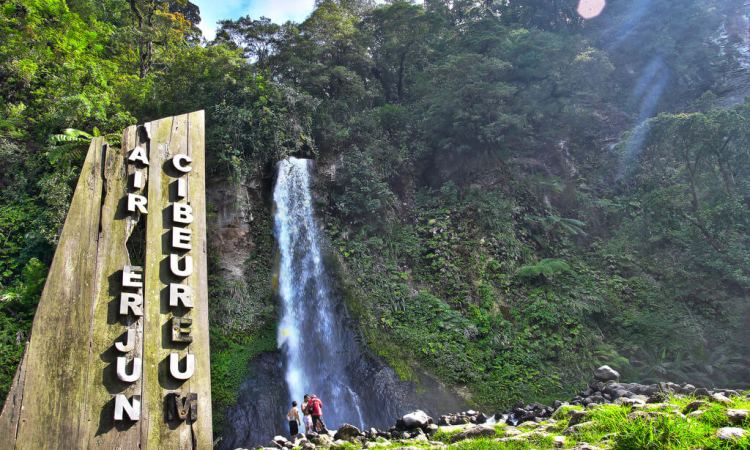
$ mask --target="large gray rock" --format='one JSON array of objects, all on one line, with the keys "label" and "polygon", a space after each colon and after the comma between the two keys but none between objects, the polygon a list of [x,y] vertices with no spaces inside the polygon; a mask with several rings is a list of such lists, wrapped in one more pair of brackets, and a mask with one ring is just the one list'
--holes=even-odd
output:
[{"label": "large gray rock", "polygon": [[748,432],[742,428],[730,427],[725,427],[717,430],[716,435],[720,440],[738,440],[742,438],[748,434]]},{"label": "large gray rock", "polygon": [[496,437],[496,432],[494,428],[482,425],[479,425],[457,434],[452,437],[451,440],[452,443],[468,439],[473,439],[485,437]]},{"label": "large gray rock", "polygon": [[343,440],[348,441],[352,440],[357,437],[361,434],[360,430],[356,426],[349,424],[345,423],[339,427],[334,436],[334,440]]},{"label": "large gray rock", "polygon": [[598,368],[594,371],[594,378],[599,381],[615,381],[619,380],[620,374],[616,371],[607,365],[605,365]]},{"label": "large gray rock", "polygon": [[402,421],[407,429],[425,428],[429,424],[433,423],[433,419],[427,415],[424,411],[418,410],[411,413],[407,414],[402,417]]},{"label": "large gray rock", "polygon": [[749,411],[744,409],[727,409],[727,415],[729,422],[735,425],[739,425],[748,419]]}]

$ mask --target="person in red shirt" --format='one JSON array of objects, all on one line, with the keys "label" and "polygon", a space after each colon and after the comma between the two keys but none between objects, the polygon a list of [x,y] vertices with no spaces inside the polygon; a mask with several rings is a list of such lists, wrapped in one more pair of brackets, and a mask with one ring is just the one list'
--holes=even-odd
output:
[{"label": "person in red shirt", "polygon": [[314,394],[309,396],[309,399],[307,403],[307,407],[309,412],[312,417],[313,429],[318,432],[322,432],[327,433],[328,431],[323,420],[322,401]]}]

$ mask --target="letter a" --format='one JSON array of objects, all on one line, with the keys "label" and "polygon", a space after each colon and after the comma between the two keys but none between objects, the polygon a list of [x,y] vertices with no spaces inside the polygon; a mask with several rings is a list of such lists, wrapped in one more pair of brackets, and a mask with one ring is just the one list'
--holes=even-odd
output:
[{"label": "letter a", "polygon": [[150,165],[147,157],[145,148],[138,146],[131,152],[128,158],[128,162],[140,162],[145,165]]}]

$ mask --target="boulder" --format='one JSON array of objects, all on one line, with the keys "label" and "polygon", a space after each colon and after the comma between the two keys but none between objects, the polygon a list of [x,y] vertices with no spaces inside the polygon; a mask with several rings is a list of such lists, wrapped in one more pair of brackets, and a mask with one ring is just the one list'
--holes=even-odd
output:
[{"label": "boulder", "polygon": [[360,430],[356,426],[349,424],[345,423],[339,427],[334,436],[334,440],[340,440],[349,441],[361,435]]},{"label": "boulder", "polygon": [[727,405],[731,404],[731,400],[728,397],[721,393],[715,393],[711,395],[711,400],[718,403],[725,405]]},{"label": "boulder", "polygon": [[433,423],[433,419],[427,415],[424,411],[418,410],[417,411],[407,414],[402,417],[403,425],[408,429],[423,428],[432,423]]},{"label": "boulder", "polygon": [[724,427],[717,430],[716,435],[720,440],[738,440],[742,438],[748,434],[748,431],[741,428],[731,427]]},{"label": "boulder", "polygon": [[619,380],[620,374],[616,371],[607,365],[605,365],[598,368],[594,371],[594,376],[595,380],[606,382],[607,381],[615,381]]},{"label": "boulder", "polygon": [[469,439],[473,439],[485,437],[496,437],[496,432],[494,428],[482,425],[479,425],[462,432],[458,433],[451,438],[451,443],[453,443],[464,440]]},{"label": "boulder", "polygon": [[682,411],[684,415],[695,411],[700,409],[707,404],[706,403],[706,402],[701,400],[697,400],[692,402],[685,406]]},{"label": "boulder", "polygon": [[727,409],[727,416],[730,423],[735,425],[739,425],[746,421],[748,418],[749,413],[748,410],[742,409]]},{"label": "boulder", "polygon": [[438,425],[434,424],[429,424],[425,429],[426,434],[432,436],[430,435],[434,435],[437,432],[439,428]]}]

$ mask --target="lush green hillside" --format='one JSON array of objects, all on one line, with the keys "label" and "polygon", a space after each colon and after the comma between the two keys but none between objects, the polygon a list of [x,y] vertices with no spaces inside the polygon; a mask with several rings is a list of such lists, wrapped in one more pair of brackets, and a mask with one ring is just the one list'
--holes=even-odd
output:
[{"label": "lush green hillside", "polygon": [[[750,105],[726,101],[741,71],[743,29],[733,33],[730,22],[740,14],[743,1],[610,1],[601,16],[584,22],[575,11],[576,1],[425,1],[424,7],[400,0],[376,7],[363,0],[323,0],[306,22],[279,25],[252,17],[222,24],[215,42],[200,44],[197,8],[185,1],[8,0],[0,6],[0,332],[0,391],[3,397],[18,363],[88,136],[66,127],[93,134],[118,132],[124,125],[196,109],[207,109],[209,162],[213,181],[268,187],[275,160],[290,154],[316,157],[318,206],[332,242],[330,266],[338,268],[339,284],[365,342],[405,379],[413,379],[415,369],[426,370],[460,389],[475,405],[500,408],[519,400],[542,400],[575,390],[594,363],[608,363],[638,381],[666,379],[721,386],[748,385],[750,207]],[[273,348],[275,309],[272,293],[273,242],[270,238],[270,204],[259,202],[253,206],[246,280],[227,280],[212,264],[212,336],[216,413],[231,402],[249,358]]]}]

